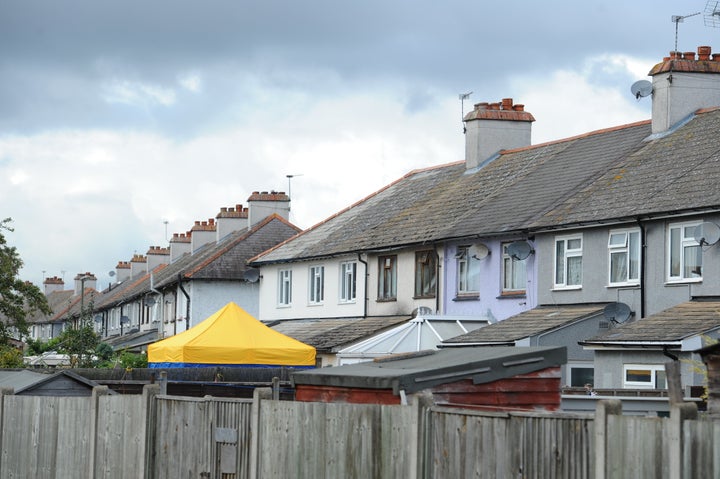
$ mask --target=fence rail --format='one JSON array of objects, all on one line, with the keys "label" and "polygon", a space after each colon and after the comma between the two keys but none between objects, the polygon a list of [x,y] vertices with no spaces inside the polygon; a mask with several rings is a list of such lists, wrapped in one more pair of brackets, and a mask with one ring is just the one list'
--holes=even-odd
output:
[{"label": "fence rail", "polygon": [[432,406],[428,397],[419,396],[410,406],[310,403],[270,400],[270,390],[257,389],[253,399],[195,398],[161,395],[156,384],[146,387],[142,395],[108,395],[105,387],[96,388],[90,398],[13,396],[8,390],[0,390],[0,477],[86,478],[207,478],[232,479],[279,478],[436,478],[459,477],[487,478],[508,477],[539,478],[661,478],[720,477],[720,421],[698,418],[693,404],[681,404],[673,408],[670,418],[622,416],[619,400],[600,401],[595,415],[485,412]]}]

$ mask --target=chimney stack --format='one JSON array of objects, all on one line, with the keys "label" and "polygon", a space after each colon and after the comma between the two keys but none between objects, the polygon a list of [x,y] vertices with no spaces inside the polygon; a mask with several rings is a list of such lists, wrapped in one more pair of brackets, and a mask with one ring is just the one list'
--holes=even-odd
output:
[{"label": "chimney stack", "polygon": [[216,241],[216,227],[214,218],[211,218],[206,221],[196,221],[191,230],[191,251],[193,254],[201,247],[206,244]]},{"label": "chimney stack", "polygon": [[130,278],[131,278],[131,266],[130,262],[123,261],[119,261],[116,267],[116,283],[120,283]]},{"label": "chimney stack", "polygon": [[135,277],[138,275],[143,275],[147,274],[147,259],[144,255],[134,254],[130,262],[131,270],[131,277]]},{"label": "chimney stack", "polygon": [[158,246],[150,246],[150,247],[146,254],[147,262],[147,269],[149,273],[159,266],[165,264],[169,264],[170,254],[170,248],[165,248]]},{"label": "chimney stack", "polygon": [[187,233],[183,234],[174,233],[172,237],[169,242],[170,250],[170,262],[173,262],[184,255],[192,252],[191,247],[192,246],[191,239],[192,234],[189,230]]},{"label": "chimney stack", "polygon": [[249,211],[240,204],[236,204],[235,207],[221,207],[220,211],[216,216],[216,241],[219,241],[232,232],[237,231],[246,230],[248,226]]},{"label": "chimney stack", "polygon": [[74,292],[75,296],[79,296],[83,289],[96,289],[97,279],[93,273],[87,272],[85,273],[79,273],[75,276],[74,281]]},{"label": "chimney stack", "polygon": [[253,227],[256,224],[262,221],[269,216],[276,214],[288,221],[290,208],[289,206],[290,200],[289,196],[284,192],[268,191],[259,192],[255,190],[248,199],[249,211],[249,227]]},{"label": "chimney stack", "polygon": [[56,276],[52,277],[49,277],[45,279],[43,283],[44,287],[44,293],[46,296],[54,292],[60,291],[64,291],[64,281],[60,278]]},{"label": "chimney stack", "polygon": [[711,53],[711,46],[699,46],[697,52],[672,52],[659,63],[654,66],[649,73],[652,78],[652,134],[661,133],[669,130],[679,122],[697,110],[703,108],[720,106],[720,55]]},{"label": "chimney stack", "polygon": [[493,103],[484,102],[475,104],[474,109],[463,117],[465,124],[465,150],[466,168],[471,169],[480,166],[487,160],[502,150],[522,147],[531,145],[531,123],[536,119],[529,113],[524,111],[524,104],[513,104],[513,99],[505,98],[501,102]]}]

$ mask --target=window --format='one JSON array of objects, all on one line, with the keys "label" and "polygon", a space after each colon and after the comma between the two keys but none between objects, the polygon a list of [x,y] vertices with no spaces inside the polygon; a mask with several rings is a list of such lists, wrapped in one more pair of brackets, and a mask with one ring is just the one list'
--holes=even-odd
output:
[{"label": "window", "polygon": [[459,296],[464,295],[473,295],[477,296],[479,289],[479,269],[477,260],[473,261],[470,255],[470,246],[459,246],[456,255],[457,263],[457,293]]},{"label": "window", "polygon": [[314,266],[309,268],[309,302],[312,304],[319,304],[323,302],[324,298],[324,266]]},{"label": "window", "polygon": [[667,383],[664,365],[646,365],[631,364],[624,365],[623,388],[667,389]]},{"label": "window", "polygon": [[356,282],[357,262],[343,262],[340,266],[340,302],[342,303],[355,302],[356,296]]},{"label": "window", "polygon": [[503,244],[502,248],[503,252],[503,267],[502,274],[503,288],[502,292],[508,294],[520,294],[525,293],[527,280],[526,277],[526,260],[519,260],[510,256],[507,251],[509,244]]},{"label": "window", "polygon": [[630,284],[637,284],[639,281],[639,276],[641,257],[641,250],[640,231],[636,229],[630,230],[616,230],[610,231],[608,240],[609,260],[609,284],[612,286]]},{"label": "window", "polygon": [[694,280],[702,280],[702,250],[700,245],[695,241],[694,236],[695,229],[700,223],[685,223],[681,224],[670,225],[668,229],[668,263],[669,271],[668,277],[669,281]]},{"label": "window", "polygon": [[379,257],[379,267],[378,290],[378,300],[396,300],[397,288],[396,282],[397,274],[397,256],[393,255],[394,256],[385,256]]},{"label": "window", "polygon": [[583,387],[587,384],[594,385],[594,369],[592,365],[583,365],[579,364],[568,364],[569,385],[572,387]]},{"label": "window", "polygon": [[292,301],[292,270],[280,270],[278,274],[278,304],[284,306],[289,306]]},{"label": "window", "polygon": [[415,252],[415,297],[434,297],[436,285],[436,264],[434,251],[428,251]]},{"label": "window", "polygon": [[582,235],[567,237],[558,237],[555,241],[555,288],[573,288],[580,287],[582,283]]}]

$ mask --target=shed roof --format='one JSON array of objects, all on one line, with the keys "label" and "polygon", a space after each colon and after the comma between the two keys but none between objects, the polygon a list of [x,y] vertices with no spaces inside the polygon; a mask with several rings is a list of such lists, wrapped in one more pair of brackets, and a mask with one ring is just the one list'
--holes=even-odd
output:
[{"label": "shed roof", "polygon": [[519,340],[536,336],[574,323],[583,320],[602,314],[605,304],[581,304],[577,305],[550,305],[539,306],[480,329],[444,341],[441,346],[461,346],[471,344],[500,344],[511,345]]},{"label": "shed roof", "polygon": [[294,385],[306,385],[378,389],[392,389],[396,395],[401,390],[411,393],[443,384],[469,379],[475,384],[487,383],[521,374],[528,374],[539,370],[564,364],[567,359],[566,347],[466,347],[421,352],[405,355],[391,356],[383,359],[341,366],[294,373],[292,379]]},{"label": "shed roof", "polygon": [[677,345],[683,340],[694,336],[701,335],[720,328],[720,298],[698,298],[693,300],[679,304],[670,308],[644,318],[622,324],[601,335],[588,339],[580,344],[601,346],[624,345],[629,346],[655,343],[659,346],[668,345]]}]

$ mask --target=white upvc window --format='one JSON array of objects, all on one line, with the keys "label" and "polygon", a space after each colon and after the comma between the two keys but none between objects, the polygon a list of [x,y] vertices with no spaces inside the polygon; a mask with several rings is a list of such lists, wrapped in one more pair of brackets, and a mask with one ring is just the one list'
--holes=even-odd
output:
[{"label": "white upvc window", "polygon": [[309,268],[309,304],[321,304],[324,299],[324,266],[314,266]]},{"label": "white upvc window", "polygon": [[574,236],[555,237],[555,263],[554,282],[555,288],[566,288],[570,289],[582,287],[582,235],[572,235]]},{"label": "white upvc window", "polygon": [[349,262],[344,262],[340,264],[340,303],[346,303],[355,302],[356,298],[356,286],[357,266],[357,262],[353,261]]},{"label": "white upvc window", "polygon": [[520,260],[509,255],[507,251],[509,244],[502,244],[503,257],[502,260],[503,264],[502,277],[502,293],[515,294],[524,293],[526,290],[527,279],[526,278],[526,259]]},{"label": "white upvc window", "polygon": [[280,270],[278,273],[278,305],[283,306],[287,306],[291,305],[292,301],[292,270]]},{"label": "white upvc window", "polygon": [[608,241],[609,267],[609,286],[619,286],[639,283],[641,262],[641,241],[639,229],[623,229],[610,231]]},{"label": "white upvc window", "polygon": [[665,369],[664,365],[630,364],[625,364],[623,374],[623,387],[629,389],[667,389],[667,383]]},{"label": "white upvc window", "polygon": [[470,255],[470,246],[459,246],[456,253],[457,265],[457,295],[476,295],[479,291],[479,268],[477,259],[474,262]]},{"label": "white upvc window", "polygon": [[569,362],[567,365],[567,381],[570,387],[583,387],[589,384],[592,386],[594,385],[594,367],[592,363],[574,362]]},{"label": "white upvc window", "polygon": [[668,240],[668,281],[698,281],[702,279],[702,249],[699,243],[695,240],[694,235],[696,227],[701,223],[694,222],[692,223],[681,223],[669,225],[667,234]]}]

